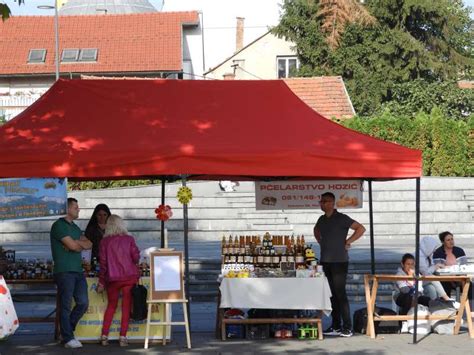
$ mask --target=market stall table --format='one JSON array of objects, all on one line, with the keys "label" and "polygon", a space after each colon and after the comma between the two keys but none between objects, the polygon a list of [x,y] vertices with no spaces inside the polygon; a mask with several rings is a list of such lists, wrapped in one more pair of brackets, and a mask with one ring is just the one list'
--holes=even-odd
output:
[{"label": "market stall table", "polygon": [[[241,308],[274,309],[311,310],[318,310],[328,315],[332,310],[330,301],[331,293],[326,277],[316,277],[312,278],[224,278],[220,286],[220,292],[221,298],[219,308]],[[220,323],[222,341],[227,337],[225,333],[226,324],[247,324],[290,323],[317,323],[318,327],[318,337],[322,341],[322,330],[321,315],[316,318],[274,318],[252,319],[227,319],[223,317],[223,312],[219,312],[218,324]]]},{"label": "market stall table", "polygon": [[[401,280],[415,280],[414,276],[392,275],[364,275],[365,295],[366,296],[368,320],[367,329],[367,335],[375,339],[375,332],[374,321],[412,320],[415,318],[411,315],[402,315],[382,316],[374,315],[374,309],[379,282],[384,281],[390,281],[395,282]],[[436,276],[423,276],[418,278],[418,280],[425,281],[445,281],[460,282],[462,285],[462,293],[460,301],[460,306],[455,315],[434,315],[418,316],[417,318],[421,320],[455,320],[454,334],[458,334],[460,329],[462,317],[465,311],[467,320],[468,330],[471,339],[474,339],[474,331],[472,322],[470,306],[468,300],[468,293],[470,285],[470,277],[465,275],[463,276]],[[372,281],[372,288],[369,286]]]}]

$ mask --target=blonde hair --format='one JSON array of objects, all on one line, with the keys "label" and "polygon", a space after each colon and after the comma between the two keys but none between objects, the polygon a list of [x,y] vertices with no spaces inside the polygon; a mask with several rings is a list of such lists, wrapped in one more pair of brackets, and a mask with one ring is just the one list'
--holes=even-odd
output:
[{"label": "blonde hair", "polygon": [[120,216],[113,214],[109,216],[107,220],[106,225],[104,236],[115,235],[121,235],[128,234],[128,231],[123,220]]}]

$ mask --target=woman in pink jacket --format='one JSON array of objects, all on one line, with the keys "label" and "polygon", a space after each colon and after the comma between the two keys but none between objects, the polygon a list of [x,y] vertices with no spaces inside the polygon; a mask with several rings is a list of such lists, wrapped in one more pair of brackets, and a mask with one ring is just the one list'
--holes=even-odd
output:
[{"label": "woman in pink jacket", "polygon": [[118,302],[120,290],[122,293],[122,312],[120,334],[119,342],[120,346],[128,346],[128,341],[126,337],[130,315],[131,301],[131,288],[137,283],[139,276],[138,262],[140,253],[133,236],[129,235],[122,219],[116,215],[111,215],[107,221],[104,237],[100,244],[99,253],[100,268],[99,275],[99,284],[97,290],[100,293],[106,290],[108,299],[108,303],[104,316],[101,340],[101,344],[104,346],[108,345],[108,336],[111,324]]}]

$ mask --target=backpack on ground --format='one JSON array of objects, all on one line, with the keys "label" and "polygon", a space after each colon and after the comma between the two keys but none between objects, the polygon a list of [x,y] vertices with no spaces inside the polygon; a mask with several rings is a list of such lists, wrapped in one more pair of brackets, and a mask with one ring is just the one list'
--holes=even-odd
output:
[{"label": "backpack on ground", "polygon": [[[353,330],[358,333],[365,334],[367,330],[367,323],[368,319],[367,312],[367,308],[363,308],[354,312],[353,321]],[[374,324],[375,334],[390,334],[399,333],[400,329],[398,321],[375,321]],[[390,309],[376,306],[373,312],[381,316],[386,315],[396,315],[396,312]]]},{"label": "backpack on ground", "polygon": [[357,310],[354,312],[353,319],[353,331],[356,333],[366,334],[368,317],[367,316],[367,308],[364,308]]}]

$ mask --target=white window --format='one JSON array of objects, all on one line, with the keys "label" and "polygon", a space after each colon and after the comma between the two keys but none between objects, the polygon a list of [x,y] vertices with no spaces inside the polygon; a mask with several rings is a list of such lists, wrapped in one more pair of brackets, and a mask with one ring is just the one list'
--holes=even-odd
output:
[{"label": "white window", "polygon": [[98,50],[95,48],[89,48],[87,49],[81,49],[78,60],[81,61],[86,62],[97,61],[97,54]]},{"label": "white window", "polygon": [[45,61],[46,53],[46,49],[31,49],[29,52],[28,59],[28,63],[44,63]]},{"label": "white window", "polygon": [[78,60],[79,54],[80,49],[65,49],[62,51],[61,62],[75,62]]},{"label": "white window", "polygon": [[286,56],[282,57],[277,57],[277,72],[278,78],[287,78],[296,76],[296,73],[299,67],[299,63],[296,56]]}]

